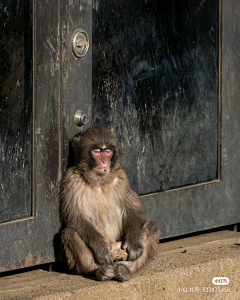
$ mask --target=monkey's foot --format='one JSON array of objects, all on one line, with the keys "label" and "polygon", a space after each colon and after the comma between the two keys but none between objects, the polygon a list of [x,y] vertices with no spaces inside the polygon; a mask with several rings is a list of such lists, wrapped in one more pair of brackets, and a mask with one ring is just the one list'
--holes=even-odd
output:
[{"label": "monkey's foot", "polygon": [[125,281],[129,280],[131,278],[131,274],[129,269],[125,266],[121,264],[115,264],[115,278],[120,281],[122,282]]},{"label": "monkey's foot", "polygon": [[115,274],[114,269],[112,265],[103,265],[105,266],[100,266],[95,272],[95,276],[97,280],[104,281],[109,280],[115,277]]}]

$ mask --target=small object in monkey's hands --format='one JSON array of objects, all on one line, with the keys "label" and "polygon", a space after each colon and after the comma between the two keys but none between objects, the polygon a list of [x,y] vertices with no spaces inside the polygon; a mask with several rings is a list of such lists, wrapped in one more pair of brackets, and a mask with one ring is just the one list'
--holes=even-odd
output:
[{"label": "small object in monkey's hands", "polygon": [[121,242],[117,242],[111,245],[112,246],[111,251],[114,261],[126,261],[128,256],[127,251],[122,249],[121,248],[122,242],[120,241]]}]

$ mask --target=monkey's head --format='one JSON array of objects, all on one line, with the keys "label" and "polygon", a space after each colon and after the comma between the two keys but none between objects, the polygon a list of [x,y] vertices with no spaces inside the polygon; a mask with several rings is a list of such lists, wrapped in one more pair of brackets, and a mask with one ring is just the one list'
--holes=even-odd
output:
[{"label": "monkey's head", "polygon": [[103,176],[109,173],[111,169],[115,165],[119,158],[119,152],[118,148],[117,139],[113,136],[111,132],[105,128],[101,127],[91,127],[84,133],[80,136],[74,138],[72,142],[72,146],[75,154],[75,164],[79,164],[87,171],[92,171],[98,175]]}]

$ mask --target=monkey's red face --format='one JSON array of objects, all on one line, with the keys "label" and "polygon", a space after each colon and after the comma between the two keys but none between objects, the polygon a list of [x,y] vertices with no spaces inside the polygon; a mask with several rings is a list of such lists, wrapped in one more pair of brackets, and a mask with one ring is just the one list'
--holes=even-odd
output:
[{"label": "monkey's red face", "polygon": [[91,155],[93,158],[97,166],[92,169],[99,175],[104,175],[109,173],[111,165],[111,159],[113,155],[113,150],[108,148],[99,148],[91,150]]}]

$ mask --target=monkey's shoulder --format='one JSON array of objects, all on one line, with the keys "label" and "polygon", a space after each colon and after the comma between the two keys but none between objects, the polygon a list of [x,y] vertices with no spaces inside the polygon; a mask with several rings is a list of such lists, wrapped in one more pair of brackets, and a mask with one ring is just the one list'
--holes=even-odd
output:
[{"label": "monkey's shoulder", "polygon": [[116,174],[115,175],[114,177],[116,177],[121,181],[119,182],[123,181],[127,183],[129,183],[128,177],[127,177],[126,173],[123,168],[119,165],[112,173]]},{"label": "monkey's shoulder", "polygon": [[[139,196],[134,192],[130,186],[128,178],[125,172],[119,164],[109,175],[105,176],[99,177],[99,179],[93,178],[91,174],[84,174],[81,169],[77,166],[73,166],[67,169],[65,173],[61,182],[61,186],[65,192],[70,193],[77,193],[78,195],[83,194],[92,194],[97,195],[99,191],[107,195],[113,194],[124,197],[127,195],[137,197]],[[88,179],[89,176],[92,180]]]},{"label": "monkey's shoulder", "polygon": [[81,171],[79,167],[75,165],[76,166],[74,166],[67,168],[65,172],[61,181],[63,182],[66,181],[72,180],[80,177],[81,175]]}]

